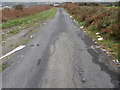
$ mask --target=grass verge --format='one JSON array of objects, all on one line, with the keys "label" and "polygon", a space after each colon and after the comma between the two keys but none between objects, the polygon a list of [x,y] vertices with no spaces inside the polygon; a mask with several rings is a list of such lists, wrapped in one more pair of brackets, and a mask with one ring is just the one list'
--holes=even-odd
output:
[{"label": "grass verge", "polygon": [[[96,43],[102,47],[102,48],[107,50],[108,52],[109,50],[109,55],[111,55],[114,60],[118,59],[119,62],[120,60],[120,51],[118,49],[120,42],[113,39],[114,38],[108,39],[109,38],[104,38],[104,40],[100,41],[99,42],[97,35],[95,34],[99,32],[99,31],[98,29],[97,31],[94,27],[94,25],[91,25],[85,26],[86,22],[85,21],[81,22],[73,16],[70,12],[66,10],[73,18],[74,19],[75,19],[77,23],[81,26],[84,26],[84,31],[86,31],[89,36],[94,39],[95,42],[98,42]],[[102,35],[100,34],[99,34],[100,36]],[[96,30],[92,30],[94,29]]]},{"label": "grass verge", "polygon": [[[18,33],[22,30],[27,28],[32,27],[40,23],[38,22],[41,21],[45,19],[53,17],[56,13],[57,12],[57,8],[53,8],[48,10],[47,10],[34,15],[28,16],[24,18],[15,19],[7,21],[7,22],[2,24],[1,26],[3,30],[4,34],[2,36],[3,39],[8,36],[17,34]],[[10,30],[6,32],[6,30],[4,33],[4,29],[8,29]]]}]

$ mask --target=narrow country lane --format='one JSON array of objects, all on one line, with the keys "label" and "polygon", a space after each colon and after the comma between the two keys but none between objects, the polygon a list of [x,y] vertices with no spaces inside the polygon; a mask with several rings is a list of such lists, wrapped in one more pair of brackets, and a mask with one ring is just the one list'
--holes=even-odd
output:
[{"label": "narrow country lane", "polygon": [[42,27],[40,31],[38,31],[32,41],[22,50],[10,60],[13,63],[8,68],[3,71],[2,76],[2,87],[5,88],[110,88],[117,87],[118,82],[118,78],[117,74],[113,72],[106,66],[105,61],[109,60],[109,59],[101,50],[92,48],[96,44],[81,30],[75,24],[70,18],[68,14],[66,13],[64,9],[60,8],[53,19],[52,20],[47,22],[47,24]]}]

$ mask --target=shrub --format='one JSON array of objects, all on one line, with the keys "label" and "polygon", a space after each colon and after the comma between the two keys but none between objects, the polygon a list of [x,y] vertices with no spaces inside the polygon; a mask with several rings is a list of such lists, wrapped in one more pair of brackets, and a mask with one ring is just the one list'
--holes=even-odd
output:
[{"label": "shrub", "polygon": [[86,26],[90,25],[93,21],[94,20],[90,17],[89,17],[85,19],[86,25],[84,26]]},{"label": "shrub", "polygon": [[14,6],[13,5],[14,9],[18,10],[22,10],[24,6],[20,4],[18,4]]},{"label": "shrub", "polygon": [[93,6],[98,6],[100,4],[93,2],[91,3],[89,4]]}]

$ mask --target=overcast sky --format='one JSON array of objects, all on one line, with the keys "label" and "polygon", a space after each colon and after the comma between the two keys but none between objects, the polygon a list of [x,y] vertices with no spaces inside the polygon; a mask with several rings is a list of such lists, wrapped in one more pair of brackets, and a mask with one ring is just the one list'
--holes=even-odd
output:
[{"label": "overcast sky", "polygon": [[120,1],[120,0],[0,0],[2,2],[73,2],[71,1],[78,2],[84,1],[88,2],[93,1],[97,1],[102,2],[100,1],[105,2],[116,2]]}]

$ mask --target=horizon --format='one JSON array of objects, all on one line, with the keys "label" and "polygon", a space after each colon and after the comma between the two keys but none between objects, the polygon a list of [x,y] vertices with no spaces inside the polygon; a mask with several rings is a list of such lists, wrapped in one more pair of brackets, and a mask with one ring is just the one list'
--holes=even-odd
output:
[{"label": "horizon", "polygon": [[0,0],[0,2],[119,2],[120,0],[33,0],[35,1],[31,0],[18,0],[20,1],[12,0]]}]

